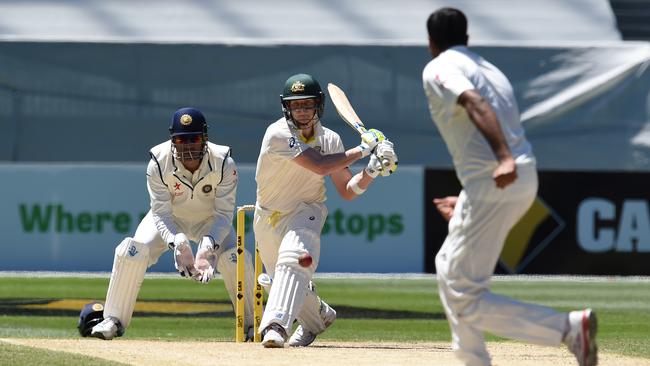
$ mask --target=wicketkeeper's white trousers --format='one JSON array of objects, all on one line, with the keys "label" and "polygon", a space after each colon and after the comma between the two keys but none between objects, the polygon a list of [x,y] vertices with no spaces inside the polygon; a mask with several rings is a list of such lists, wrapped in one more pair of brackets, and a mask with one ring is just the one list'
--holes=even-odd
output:
[{"label": "wicketkeeper's white trousers", "polygon": [[567,315],[546,307],[523,303],[490,292],[490,279],[509,231],[527,211],[536,197],[538,184],[535,165],[518,166],[518,179],[505,189],[498,189],[490,175],[467,182],[460,195],[450,222],[448,235],[436,258],[436,269],[440,296],[452,333],[452,348],[458,357],[468,366],[490,366],[490,358],[485,346],[483,333],[488,332],[504,337],[545,345],[559,346],[567,323]]}]

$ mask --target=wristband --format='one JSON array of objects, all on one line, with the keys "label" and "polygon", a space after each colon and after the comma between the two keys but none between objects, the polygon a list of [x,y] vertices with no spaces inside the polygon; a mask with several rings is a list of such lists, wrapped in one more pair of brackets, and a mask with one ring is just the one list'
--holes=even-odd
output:
[{"label": "wristband", "polygon": [[366,143],[362,143],[357,147],[361,153],[361,158],[364,158],[370,155],[371,151],[370,147]]},{"label": "wristband", "polygon": [[349,185],[350,188],[354,193],[358,195],[362,195],[366,190],[367,189],[363,189],[358,186],[357,182],[355,182]]},{"label": "wristband", "polygon": [[358,182],[360,181],[361,177],[360,175],[355,175],[348,181],[347,186],[349,189],[353,191],[356,195],[360,195],[364,193],[366,190],[358,186]]}]

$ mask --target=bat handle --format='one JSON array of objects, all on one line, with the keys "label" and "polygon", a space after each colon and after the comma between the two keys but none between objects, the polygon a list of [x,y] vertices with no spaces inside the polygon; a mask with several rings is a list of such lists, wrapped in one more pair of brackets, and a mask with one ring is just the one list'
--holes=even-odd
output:
[{"label": "bat handle", "polygon": [[382,166],[385,167],[390,167],[391,164],[389,160],[387,159],[383,159],[382,162]]}]

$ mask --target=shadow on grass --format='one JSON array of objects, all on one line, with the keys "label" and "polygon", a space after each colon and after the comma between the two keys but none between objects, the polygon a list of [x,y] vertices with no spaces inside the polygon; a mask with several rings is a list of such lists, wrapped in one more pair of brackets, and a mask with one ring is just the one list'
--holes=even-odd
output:
[{"label": "shadow on grass", "polygon": [[[138,301],[138,306],[144,307],[148,310],[143,311],[136,308],[134,315],[140,317],[154,316],[159,317],[234,317],[230,301],[185,301],[163,299],[153,301],[144,300]],[[0,299],[0,315],[47,316],[78,316],[81,308],[79,300],[45,299]],[[445,319],[445,315],[441,313],[367,308],[332,304],[336,310],[339,318],[352,319],[432,319],[436,320]],[[213,308],[214,310],[205,310],[205,308]]]},{"label": "shadow on grass", "polygon": [[434,350],[451,351],[451,346],[436,345],[426,344],[396,344],[392,345],[388,344],[381,344],[370,345],[365,343],[357,345],[348,343],[349,344],[314,344],[310,345],[310,348],[338,349],[370,349],[407,350],[422,350],[420,349]]}]

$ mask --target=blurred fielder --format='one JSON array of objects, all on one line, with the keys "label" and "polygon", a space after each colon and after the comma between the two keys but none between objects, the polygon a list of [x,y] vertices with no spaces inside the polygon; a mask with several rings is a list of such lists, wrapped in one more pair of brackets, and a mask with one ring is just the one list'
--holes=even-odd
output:
[{"label": "blurred fielder", "polygon": [[511,84],[500,70],[467,48],[467,20],[461,11],[451,8],[443,8],[431,14],[427,21],[429,48],[433,58],[423,70],[423,83],[432,117],[452,156],[457,176],[463,187],[460,196],[434,200],[441,214],[449,219],[449,233],[436,257],[436,269],[440,296],[452,331],[452,347],[458,357],[468,366],[486,366],[492,364],[485,346],[483,332],[490,332],[499,336],[547,345],[560,345],[563,341],[575,355],[580,365],[597,365],[596,316],[590,309],[561,314],[549,308],[519,302],[490,292],[490,279],[507,235],[512,227],[528,209],[536,197],[538,184],[535,158],[520,123],[518,108]]},{"label": "blurred fielder", "polygon": [[[267,272],[272,277],[272,284],[260,327],[263,337],[262,346],[269,348],[283,347],[294,320],[298,320],[299,325],[289,340],[289,346],[309,346],[336,318],[336,311],[317,296],[314,285],[311,280],[319,262],[320,248],[320,236],[327,214],[324,177],[329,176],[341,196],[348,201],[362,194],[378,174],[387,175],[389,168],[395,168],[396,156],[392,145],[378,130],[369,130],[361,136],[361,145],[346,151],[338,134],[323,126],[320,121],[324,111],[325,97],[318,82],[308,74],[296,74],[286,81],[281,99],[284,116],[268,127],[264,136],[256,168],[257,198],[254,220],[254,231],[261,257]],[[370,155],[368,166],[355,175],[350,172],[349,165]],[[312,259],[311,264],[304,267],[299,264],[299,257],[309,254]],[[392,163],[385,171],[379,162],[386,158]]]},{"label": "blurred fielder", "polygon": [[[112,272],[103,314],[105,320],[92,328],[91,336],[108,340],[122,335],[130,323],[136,300],[147,267],[155,264],[160,256],[170,248],[173,252],[176,268],[182,276],[206,283],[212,278],[215,269],[221,273],[231,301],[235,302],[236,288],[236,260],[235,235],[232,225],[238,179],[235,162],[230,156],[230,148],[208,142],[208,126],[202,112],[193,108],[181,108],[174,113],[170,129],[171,139],[150,149],[151,159],[147,168],[147,186],[150,196],[151,209],[140,223],[133,238],[126,238],[116,247]],[[252,284],[246,288],[246,328],[252,337],[253,294],[252,289],[253,279],[251,255],[246,251],[246,283]],[[195,262],[191,243],[199,243]]]}]

